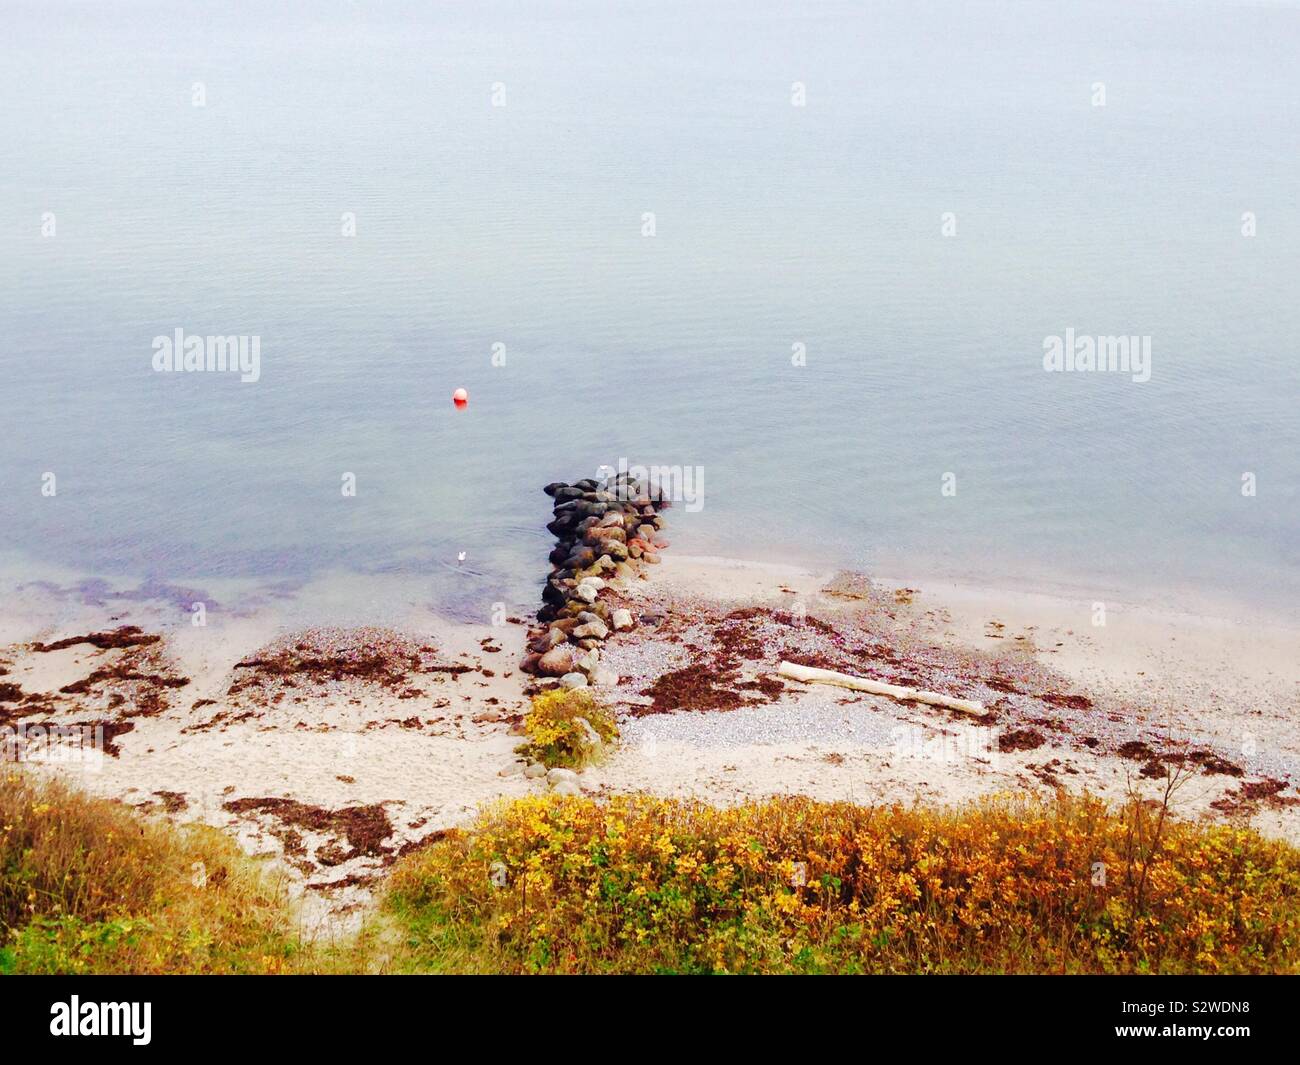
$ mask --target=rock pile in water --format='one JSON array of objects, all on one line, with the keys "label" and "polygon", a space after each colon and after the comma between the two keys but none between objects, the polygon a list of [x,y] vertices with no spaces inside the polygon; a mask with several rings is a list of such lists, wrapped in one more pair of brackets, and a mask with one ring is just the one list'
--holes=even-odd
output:
[{"label": "rock pile in water", "polygon": [[559,678],[563,687],[617,684],[617,676],[600,666],[601,645],[613,632],[633,627],[631,611],[612,606],[605,594],[641,575],[645,565],[659,563],[659,551],[669,545],[660,535],[665,521],[659,512],[669,506],[659,489],[623,472],[602,480],[586,479],[570,484],[555,481],[543,490],[555,499],[554,519],[547,527],[559,541],[549,556],[553,567],[542,592],[543,605],[536,615],[542,624],[532,632],[521,670],[540,676]]}]

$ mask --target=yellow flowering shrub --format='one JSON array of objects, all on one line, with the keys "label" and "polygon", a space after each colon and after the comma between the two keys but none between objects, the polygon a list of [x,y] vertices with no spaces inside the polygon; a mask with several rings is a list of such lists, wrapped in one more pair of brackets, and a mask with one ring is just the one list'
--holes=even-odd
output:
[{"label": "yellow flowering shrub", "polygon": [[617,739],[619,732],[614,715],[587,689],[564,690],[557,689],[533,696],[531,709],[525,717],[524,726],[528,738],[526,743],[517,748],[518,753],[550,767],[579,767],[596,760],[611,742]]},{"label": "yellow flowering shrub", "polygon": [[407,931],[405,969],[526,972],[1300,972],[1300,851],[1241,828],[1168,820],[1146,850],[1134,844],[1141,807],[1111,810],[1092,798],[1040,802],[1011,796],[952,810],[867,807],[786,797],[721,809],[700,803],[635,796],[599,800],[530,797],[488,810],[471,831],[454,834],[396,866],[384,906]]}]

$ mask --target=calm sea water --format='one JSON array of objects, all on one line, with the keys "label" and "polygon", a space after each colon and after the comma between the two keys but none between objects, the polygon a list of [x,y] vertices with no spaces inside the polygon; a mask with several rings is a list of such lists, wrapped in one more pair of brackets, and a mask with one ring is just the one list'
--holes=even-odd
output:
[{"label": "calm sea water", "polygon": [[[548,480],[578,478],[620,458],[704,468],[704,509],[671,515],[674,549],[1169,598],[1195,592],[1259,607],[1292,608],[1300,591],[1300,203],[1300,12],[1294,4],[1148,3],[718,4],[280,5],[43,3],[4,5],[0,52],[0,348],[5,424],[0,445],[0,527],[12,570],[182,582],[254,577],[305,580],[326,570],[406,575],[431,598],[469,609],[487,599],[532,600],[545,567]],[[261,337],[261,378],[152,372],[152,339],[176,330]],[[1065,332],[1151,336],[1152,378],[1043,371],[1043,338]],[[341,495],[342,473],[356,473],[357,497]],[[457,386],[472,394],[466,412],[449,402]],[[57,496],[41,495],[44,473],[57,475]]]}]

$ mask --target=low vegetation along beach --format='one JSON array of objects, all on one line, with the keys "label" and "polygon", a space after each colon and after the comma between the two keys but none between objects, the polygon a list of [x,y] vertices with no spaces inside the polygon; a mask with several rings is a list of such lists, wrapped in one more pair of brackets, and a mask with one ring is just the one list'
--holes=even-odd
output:
[{"label": "low vegetation along beach", "polygon": [[[57,620],[20,602],[0,622],[0,972],[850,972],[1219,973],[1300,971],[1300,734],[1293,726],[1295,631],[1111,603],[1104,625],[1087,602],[930,582],[674,555],[667,540],[667,504],[641,485],[617,480],[549,484],[556,542],[541,599],[479,625],[451,622],[412,602],[400,624],[365,628],[288,627],[274,598],[201,627],[179,624],[167,590],[67,584],[37,590],[60,607]],[[870,690],[794,679],[815,676],[866,681]]]}]

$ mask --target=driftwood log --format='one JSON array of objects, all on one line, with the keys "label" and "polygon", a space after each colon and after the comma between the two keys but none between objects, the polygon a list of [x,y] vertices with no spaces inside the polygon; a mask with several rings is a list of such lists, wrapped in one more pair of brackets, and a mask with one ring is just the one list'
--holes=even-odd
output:
[{"label": "driftwood log", "polygon": [[984,716],[985,709],[982,703],[953,697],[938,693],[876,681],[830,670],[810,667],[782,661],[777,671],[779,676],[807,683],[825,683],[902,700],[910,700],[957,710],[977,716]]}]

